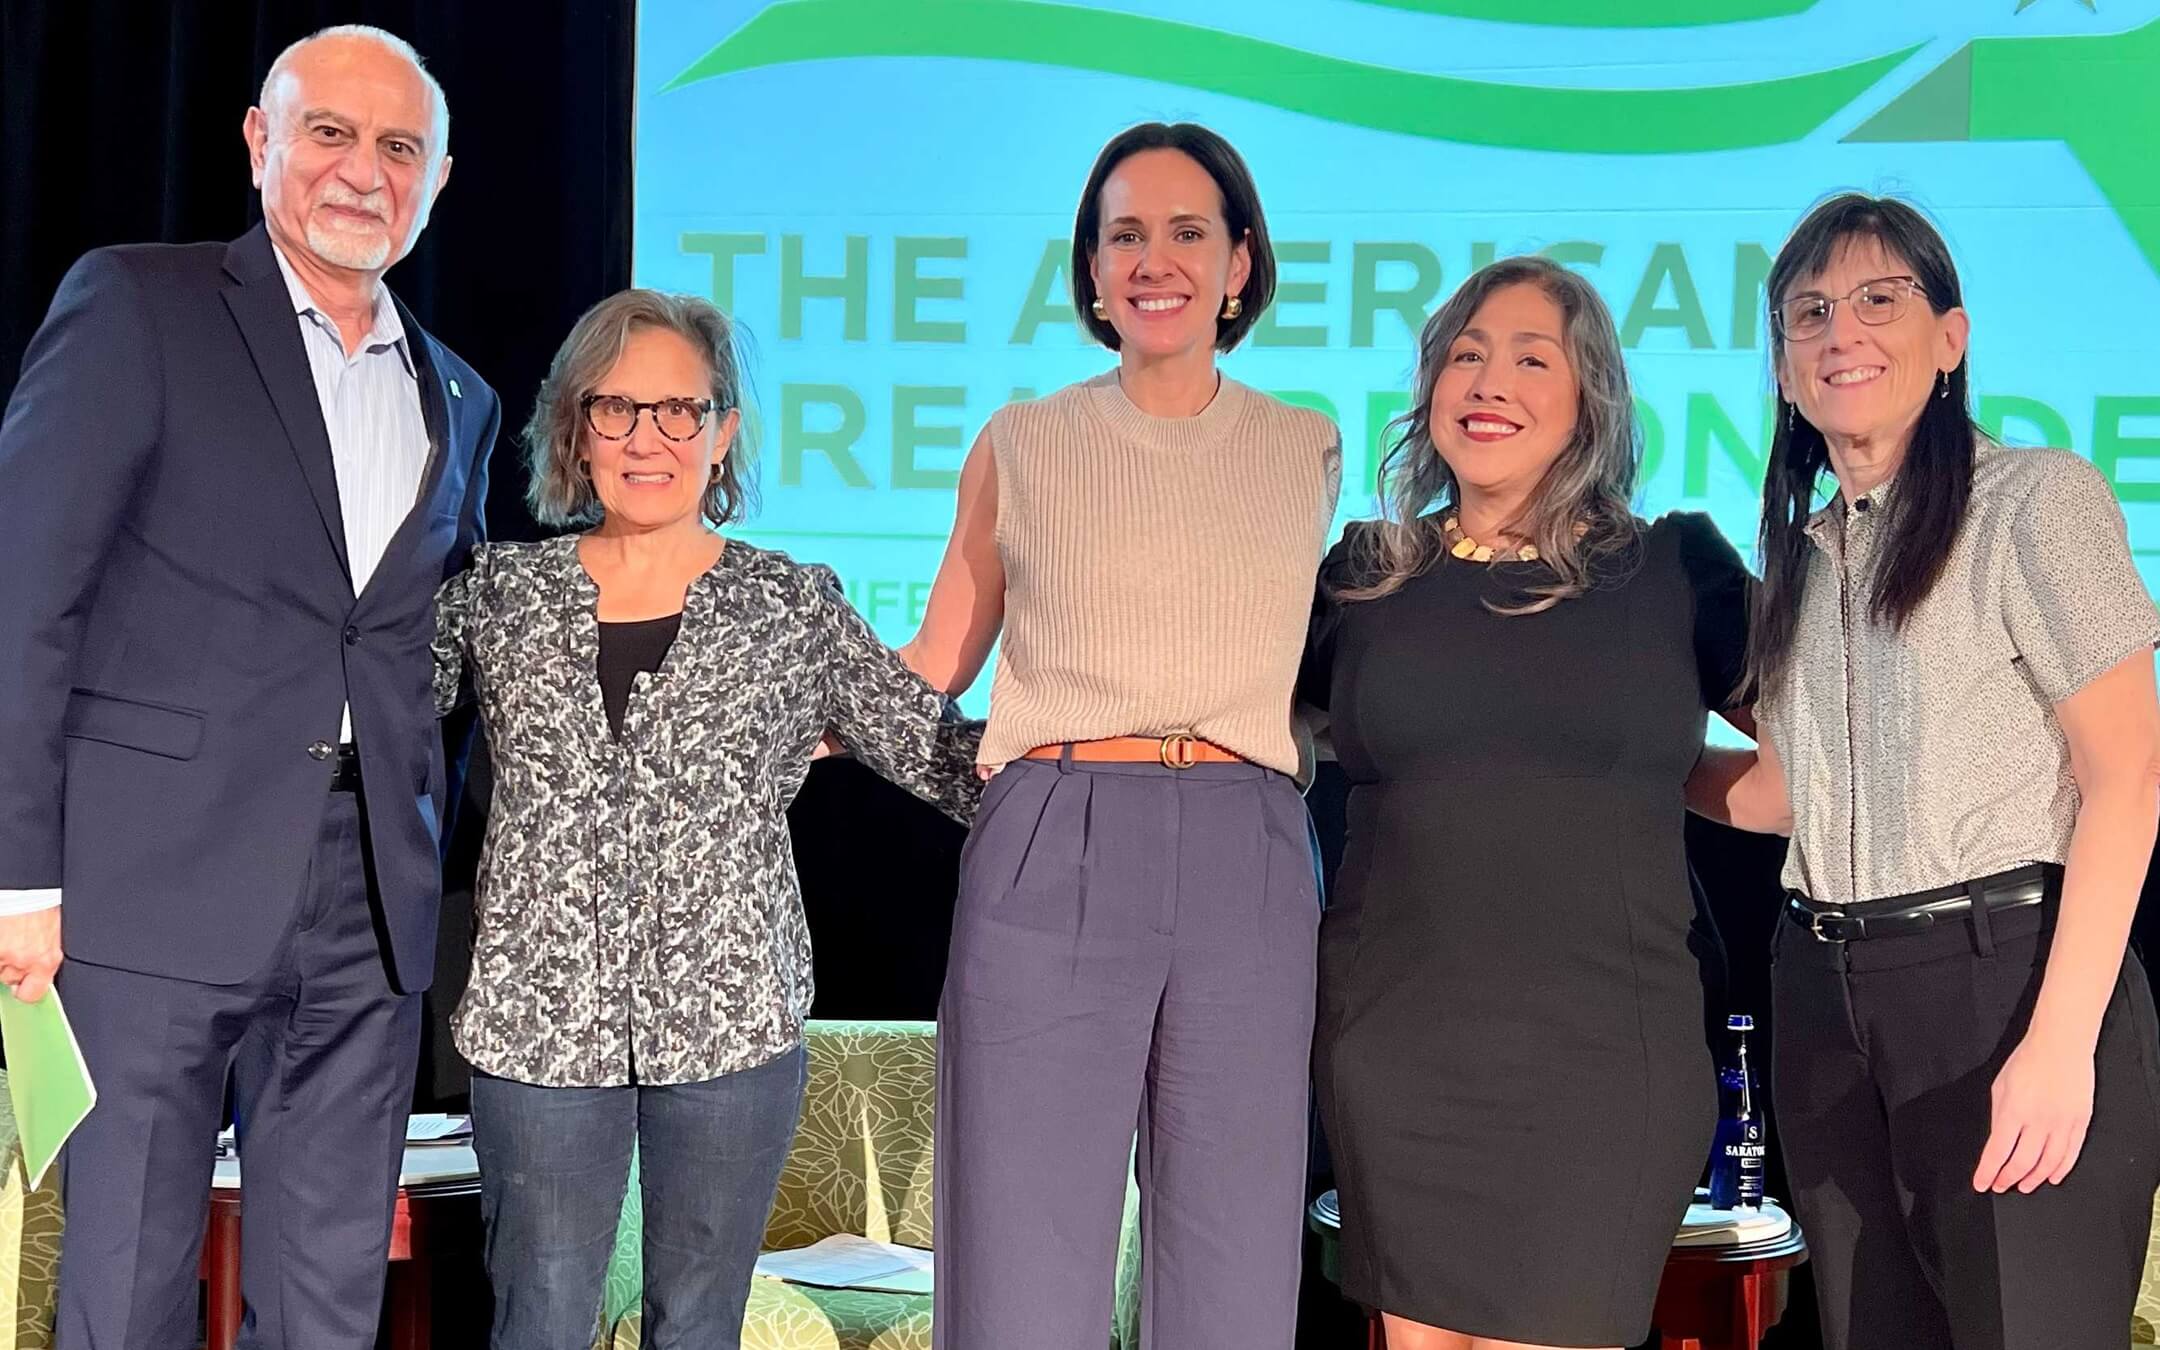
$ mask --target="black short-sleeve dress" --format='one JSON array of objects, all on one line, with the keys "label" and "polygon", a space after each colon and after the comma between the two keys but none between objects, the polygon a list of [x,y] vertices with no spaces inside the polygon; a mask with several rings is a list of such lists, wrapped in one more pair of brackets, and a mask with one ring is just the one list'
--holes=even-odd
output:
[{"label": "black short-sleeve dress", "polygon": [[1346,853],[1322,929],[1315,1059],[1322,1112],[1341,1192],[1344,1293],[1368,1306],[1467,1334],[1554,1345],[1630,1346],[1647,1336],[1660,1269],[1706,1159],[1718,1102],[1704,1033],[1702,976],[1687,943],[1694,913],[1683,843],[1683,785],[1702,748],[1708,710],[1727,707],[1743,662],[1747,571],[1707,517],[1690,513],[1649,524],[1591,592],[1530,616],[1499,616],[1485,603],[1521,604],[1522,586],[1552,579],[1542,563],[1479,564],[1448,557],[1382,600],[1340,602],[1334,589],[1355,582],[1349,538],[1323,564],[1300,696],[1329,711],[1334,747],[1350,783]]}]

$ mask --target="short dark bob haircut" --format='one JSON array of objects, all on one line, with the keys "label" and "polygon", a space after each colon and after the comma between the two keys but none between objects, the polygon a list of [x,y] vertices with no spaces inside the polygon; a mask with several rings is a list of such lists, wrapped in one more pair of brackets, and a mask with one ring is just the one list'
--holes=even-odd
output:
[{"label": "short dark bob haircut", "polygon": [[1071,289],[1074,310],[1086,332],[1112,351],[1120,350],[1121,340],[1113,325],[1092,313],[1098,295],[1091,272],[1100,226],[1100,202],[1106,180],[1121,162],[1139,152],[1158,149],[1177,150],[1198,163],[1217,184],[1232,247],[1241,240],[1248,244],[1251,271],[1239,297],[1243,307],[1235,319],[1217,318],[1216,350],[1227,353],[1237,346],[1272,300],[1276,283],[1276,264],[1256,186],[1243,157],[1221,135],[1199,124],[1150,122],[1136,125],[1114,137],[1100,152],[1081,194],[1072,234]]}]

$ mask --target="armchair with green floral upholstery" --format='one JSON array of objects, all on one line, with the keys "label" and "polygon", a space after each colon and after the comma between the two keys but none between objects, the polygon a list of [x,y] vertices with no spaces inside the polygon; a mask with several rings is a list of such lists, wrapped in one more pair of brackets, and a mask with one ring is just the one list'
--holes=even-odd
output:
[{"label": "armchair with green floral upholstery", "polygon": [[[937,1028],[933,1022],[811,1022],[807,1025],[808,1075],[801,1126],[786,1165],[763,1244],[767,1250],[798,1248],[844,1232],[923,1249],[931,1247]],[[817,1288],[756,1278],[745,1317],[742,1350],[930,1350],[931,1296]],[[641,1208],[634,1171],[606,1287],[605,1325],[611,1329],[613,1350],[638,1346]],[[1113,1350],[1135,1347],[1137,1342],[1137,1190],[1128,1179],[1126,1218],[1120,1242],[1115,1314],[1105,1342]]]},{"label": "armchair with green floral upholstery", "polygon": [[53,1343],[56,1286],[61,1236],[61,1213],[56,1172],[47,1176],[35,1191],[28,1188],[4,1070],[0,1070],[0,1350],[48,1350]]},{"label": "armchair with green floral upholstery", "polygon": [[2155,1225],[2148,1239],[2145,1268],[2133,1315],[2129,1343],[2132,1347],[2160,1345],[2160,1225]]}]

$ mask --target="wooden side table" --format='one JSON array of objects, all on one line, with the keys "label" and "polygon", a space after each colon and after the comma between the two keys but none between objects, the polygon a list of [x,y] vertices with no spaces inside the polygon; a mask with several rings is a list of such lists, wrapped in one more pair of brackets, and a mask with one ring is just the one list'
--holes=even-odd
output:
[{"label": "wooden side table", "polygon": [[1667,1260],[1652,1317],[1661,1338],[1661,1350],[1756,1350],[1764,1334],[1781,1319],[1787,1304],[1790,1269],[1808,1258],[1804,1238],[1796,1220],[1792,1229],[1783,1236],[1763,1242],[1725,1247],[1675,1247]]},{"label": "wooden side table", "polygon": [[[1807,1259],[1807,1248],[1797,1221],[1789,1232],[1775,1240],[1728,1247],[1674,1247],[1667,1260],[1657,1293],[1653,1321],[1659,1335],[1661,1350],[1757,1350],[1763,1335],[1781,1318],[1786,1306],[1790,1269]],[[1314,1200],[1308,1209],[1308,1227],[1322,1238],[1322,1271],[1331,1283],[1340,1284],[1339,1247],[1341,1220],[1337,1193],[1331,1189]],[[1384,1324],[1377,1311],[1368,1311],[1366,1350],[1385,1350]]]},{"label": "wooden side table", "polygon": [[[433,1260],[446,1249],[477,1244],[480,1221],[478,1167],[468,1146],[408,1147],[403,1180],[397,1192],[389,1245],[385,1318],[392,1350],[430,1350],[433,1314],[432,1283]],[[243,1196],[237,1166],[230,1160],[220,1160],[213,1186],[202,1268],[206,1289],[206,1350],[233,1350],[244,1317],[241,1277],[241,1220]]]}]

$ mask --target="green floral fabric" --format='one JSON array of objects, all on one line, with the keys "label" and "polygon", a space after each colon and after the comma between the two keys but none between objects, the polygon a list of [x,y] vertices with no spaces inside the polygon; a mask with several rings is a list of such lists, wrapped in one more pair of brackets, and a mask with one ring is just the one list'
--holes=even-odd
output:
[{"label": "green floral fabric", "polygon": [[7,1074],[0,1069],[0,1339],[0,1350],[48,1350],[53,1342],[56,1286],[62,1227],[56,1168],[35,1191],[28,1189],[17,1132],[7,1092]]},{"label": "green floral fabric", "polygon": [[[932,1247],[937,1031],[931,1022],[813,1021],[806,1025],[808,1075],[802,1119],[763,1239],[767,1251],[806,1246],[839,1232],[911,1246]],[[814,1288],[761,1278],[754,1282],[742,1343],[745,1350],[929,1350],[932,1299],[928,1296]],[[612,1350],[631,1350],[638,1345],[641,1209],[634,1170],[608,1278],[606,1312]],[[1106,1340],[1113,1350],[1138,1345],[1138,1192],[1128,1178],[1124,1229],[1121,1235],[1113,1325]]]},{"label": "green floral fabric", "polygon": [[2156,1226],[2149,1236],[2144,1273],[2134,1308],[2129,1341],[2131,1345],[2160,1345],[2160,1226]]}]

